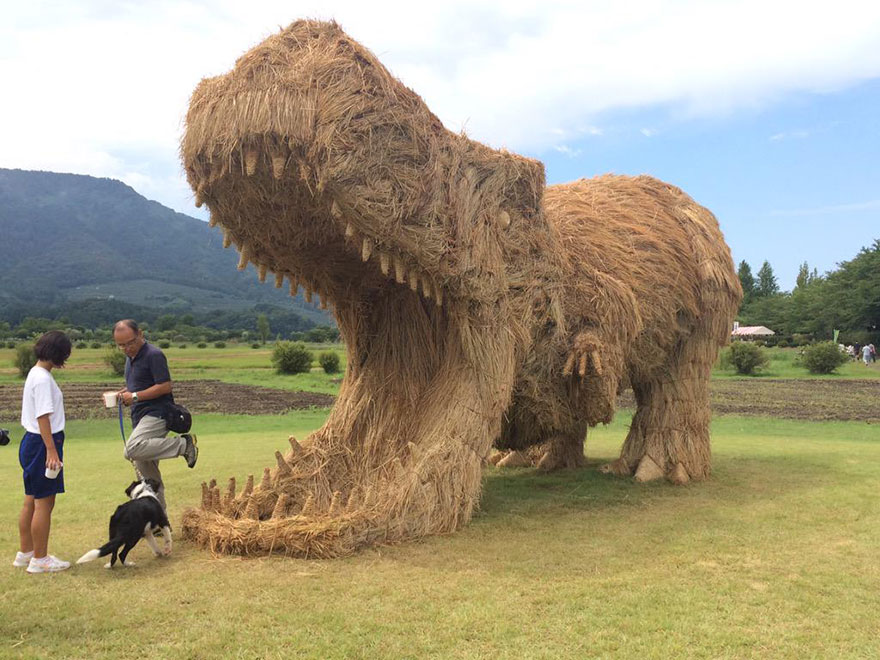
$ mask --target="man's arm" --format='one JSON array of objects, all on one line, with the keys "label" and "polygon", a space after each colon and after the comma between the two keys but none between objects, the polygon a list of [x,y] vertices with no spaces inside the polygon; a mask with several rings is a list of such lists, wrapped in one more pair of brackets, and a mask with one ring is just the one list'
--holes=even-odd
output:
[{"label": "man's arm", "polygon": [[[137,393],[138,398],[138,402],[146,401],[158,398],[165,395],[172,393],[172,381],[165,382],[156,384]],[[121,393],[123,401],[125,405],[131,405],[133,398],[133,393],[126,390]]]}]

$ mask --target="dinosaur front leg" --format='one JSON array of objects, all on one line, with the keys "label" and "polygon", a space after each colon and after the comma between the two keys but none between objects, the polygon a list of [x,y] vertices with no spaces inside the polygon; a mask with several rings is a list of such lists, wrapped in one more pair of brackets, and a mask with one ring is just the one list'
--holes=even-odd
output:
[{"label": "dinosaur front leg", "polygon": [[711,460],[709,425],[710,420],[709,381],[711,360],[699,354],[705,351],[711,358],[717,351],[717,343],[710,339],[696,337],[676,352],[671,364],[657,378],[633,383],[637,407],[629,432],[617,460],[603,467],[602,471],[623,476],[633,475],[637,481],[649,481],[665,477],[675,483],[683,484],[692,479],[701,479],[709,476]]}]

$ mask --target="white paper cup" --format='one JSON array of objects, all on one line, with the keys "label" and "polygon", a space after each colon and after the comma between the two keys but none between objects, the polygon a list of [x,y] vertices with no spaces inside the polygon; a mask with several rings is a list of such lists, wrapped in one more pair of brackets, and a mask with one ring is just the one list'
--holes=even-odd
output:
[{"label": "white paper cup", "polygon": [[60,472],[63,467],[63,463],[61,466],[56,469],[51,469],[47,467],[45,470],[45,477],[51,479],[56,479]]},{"label": "white paper cup", "polygon": [[109,391],[102,394],[105,407],[108,408],[113,408],[117,406],[117,392]]}]

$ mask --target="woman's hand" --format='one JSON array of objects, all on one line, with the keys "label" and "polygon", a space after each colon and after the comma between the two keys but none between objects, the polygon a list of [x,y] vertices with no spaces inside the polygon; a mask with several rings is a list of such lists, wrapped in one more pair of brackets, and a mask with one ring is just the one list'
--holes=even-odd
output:
[{"label": "woman's hand", "polygon": [[58,455],[57,450],[53,449],[49,450],[47,449],[46,467],[53,470],[59,469],[62,467],[62,463]]}]

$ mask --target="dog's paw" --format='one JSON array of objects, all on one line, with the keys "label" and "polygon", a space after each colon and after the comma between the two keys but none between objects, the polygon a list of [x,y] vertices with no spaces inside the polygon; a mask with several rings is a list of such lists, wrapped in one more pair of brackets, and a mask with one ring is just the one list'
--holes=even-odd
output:
[{"label": "dog's paw", "polygon": [[162,551],[160,556],[166,557],[170,557],[172,553],[172,548],[170,547],[164,547]]},{"label": "dog's paw", "polygon": [[105,569],[112,569],[113,567],[112,563],[111,562],[107,562],[104,566]]},{"label": "dog's paw", "polygon": [[133,561],[127,560],[124,562],[124,566],[127,567],[132,567],[136,566],[136,563]]}]

